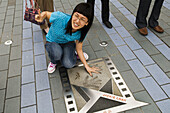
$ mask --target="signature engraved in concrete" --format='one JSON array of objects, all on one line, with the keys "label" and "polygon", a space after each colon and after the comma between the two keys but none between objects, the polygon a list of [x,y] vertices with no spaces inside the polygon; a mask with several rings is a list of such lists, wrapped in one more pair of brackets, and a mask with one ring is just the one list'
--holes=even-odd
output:
[{"label": "signature engraved in concrete", "polygon": [[77,71],[76,74],[75,80],[78,79],[80,79],[80,75]]},{"label": "signature engraved in concrete", "polygon": [[88,74],[85,78],[83,83],[84,87],[90,88],[93,89],[99,89],[100,85],[102,84],[102,80],[99,79],[98,76],[97,76],[93,78],[90,77],[90,79]]}]

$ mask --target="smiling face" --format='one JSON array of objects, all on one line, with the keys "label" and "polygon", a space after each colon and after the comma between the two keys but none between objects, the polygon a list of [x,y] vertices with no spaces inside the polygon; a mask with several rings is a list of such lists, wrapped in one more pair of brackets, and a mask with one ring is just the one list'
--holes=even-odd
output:
[{"label": "smiling face", "polygon": [[88,25],[88,18],[85,16],[77,12],[75,12],[72,17],[72,27],[73,31],[77,31],[77,30],[82,28],[86,25]]}]

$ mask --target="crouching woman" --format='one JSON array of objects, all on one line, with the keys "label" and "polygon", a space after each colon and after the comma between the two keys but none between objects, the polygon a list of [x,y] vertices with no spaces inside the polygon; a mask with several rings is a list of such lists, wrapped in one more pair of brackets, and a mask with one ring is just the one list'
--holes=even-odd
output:
[{"label": "crouching woman", "polygon": [[57,63],[60,60],[63,66],[67,68],[71,68],[75,66],[77,58],[75,52],[76,51],[80,59],[84,65],[88,73],[92,76],[92,73],[98,73],[99,69],[95,67],[90,67],[87,63],[82,50],[83,41],[85,38],[92,24],[93,18],[92,6],[90,4],[86,3],[79,3],[74,9],[72,13],[72,15],[69,15],[59,11],[55,12],[52,13],[47,11],[40,13],[35,17],[38,22],[44,21],[42,20],[46,18],[50,20],[51,26],[46,36],[46,42],[45,47],[49,57],[51,61],[50,62],[48,66],[48,70],[46,70],[50,73],[52,73],[55,71]]}]

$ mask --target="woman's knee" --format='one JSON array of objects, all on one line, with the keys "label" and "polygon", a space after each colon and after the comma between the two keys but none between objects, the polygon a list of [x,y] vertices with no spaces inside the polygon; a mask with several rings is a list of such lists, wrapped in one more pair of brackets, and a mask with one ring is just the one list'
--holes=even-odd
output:
[{"label": "woman's knee", "polygon": [[58,60],[61,58],[62,54],[62,49],[59,44],[58,44],[54,42],[50,42],[52,43],[48,43],[44,46],[46,46],[46,49],[50,57],[52,57]]},{"label": "woman's knee", "polygon": [[66,68],[71,68],[75,66],[76,62],[76,61],[71,60],[67,59],[68,60],[62,60],[62,65]]}]

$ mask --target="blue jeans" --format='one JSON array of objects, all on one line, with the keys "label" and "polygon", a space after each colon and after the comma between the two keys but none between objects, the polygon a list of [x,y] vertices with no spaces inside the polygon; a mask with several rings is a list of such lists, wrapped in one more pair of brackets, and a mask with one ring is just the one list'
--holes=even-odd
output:
[{"label": "blue jeans", "polygon": [[76,44],[74,42],[70,42],[65,44],[60,44],[53,42],[48,42],[50,43],[46,43],[45,46],[46,50],[48,53],[48,55],[50,59],[53,64],[57,64],[57,60],[58,61],[60,60],[62,65],[67,68],[71,68],[75,66],[77,58],[76,57],[75,52]]}]

